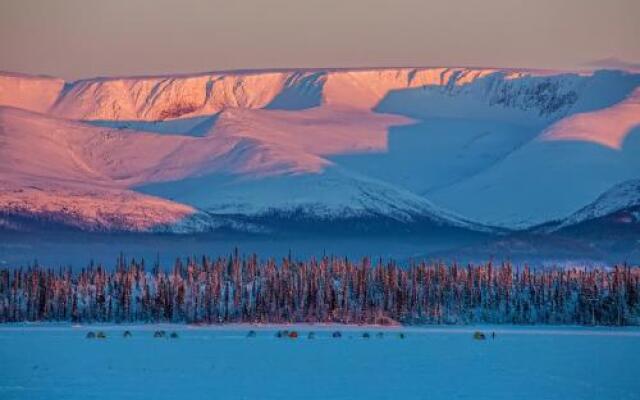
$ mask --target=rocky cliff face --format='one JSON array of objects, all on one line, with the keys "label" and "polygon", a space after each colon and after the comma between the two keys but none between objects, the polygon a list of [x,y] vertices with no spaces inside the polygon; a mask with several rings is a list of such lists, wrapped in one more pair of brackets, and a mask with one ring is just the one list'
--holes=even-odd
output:
[{"label": "rocky cliff face", "polygon": [[434,90],[451,95],[473,96],[476,100],[495,105],[533,111],[540,114],[554,114],[567,109],[577,101],[581,85],[588,79],[573,74],[548,76],[536,71],[456,68],[402,68],[398,69],[293,71],[216,73],[187,76],[88,79],[69,83],[64,87],[62,80],[13,76],[6,75],[0,78],[0,103],[40,112],[50,111],[53,115],[82,120],[135,120],[154,121],[214,114],[226,108],[246,108],[297,109],[323,105],[333,105],[367,109],[375,108],[390,92],[412,89]]}]

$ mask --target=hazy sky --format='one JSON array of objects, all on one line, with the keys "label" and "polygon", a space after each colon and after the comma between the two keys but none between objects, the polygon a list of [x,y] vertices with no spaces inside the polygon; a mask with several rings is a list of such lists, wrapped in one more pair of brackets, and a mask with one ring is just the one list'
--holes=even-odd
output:
[{"label": "hazy sky", "polygon": [[387,0],[230,0],[222,1],[208,0],[0,0],[0,70],[54,75],[69,79],[101,75],[129,75],[279,67],[414,66],[450,65],[575,68],[597,59],[612,57],[640,63],[640,0]]}]

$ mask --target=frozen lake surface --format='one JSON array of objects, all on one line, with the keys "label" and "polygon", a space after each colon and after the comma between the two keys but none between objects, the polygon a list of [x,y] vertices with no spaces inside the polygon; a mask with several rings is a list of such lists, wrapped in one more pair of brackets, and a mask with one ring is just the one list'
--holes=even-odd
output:
[{"label": "frozen lake surface", "polygon": [[[276,327],[253,327],[241,326],[196,328],[182,325],[150,326],[101,326],[79,327],[47,325],[42,326],[0,326],[0,399],[287,399],[583,399],[640,399],[640,382],[637,364],[640,354],[640,333],[639,329],[480,327],[485,333],[496,332],[496,338],[478,341],[471,338],[476,328],[387,328],[290,326],[301,334],[297,340],[275,338]],[[177,331],[179,338],[152,338],[155,329]],[[85,339],[88,330],[104,330],[107,339]],[[343,338],[333,339],[330,333],[338,328]],[[256,329],[257,337],[247,338],[247,331]],[[123,338],[123,332],[130,329],[133,337]],[[306,338],[309,331],[316,331],[315,339]],[[361,336],[365,330],[372,335],[368,340]],[[403,340],[399,336],[399,331],[407,334]]]}]

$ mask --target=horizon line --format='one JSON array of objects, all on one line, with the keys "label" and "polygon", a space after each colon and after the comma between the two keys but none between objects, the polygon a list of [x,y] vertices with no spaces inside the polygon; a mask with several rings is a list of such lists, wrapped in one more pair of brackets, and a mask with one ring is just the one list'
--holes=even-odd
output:
[{"label": "horizon line", "polygon": [[550,74],[576,74],[593,73],[599,71],[618,71],[630,73],[637,73],[634,71],[617,67],[589,67],[569,69],[561,68],[541,68],[519,67],[490,66],[456,65],[429,65],[417,66],[413,65],[395,66],[388,66],[329,67],[280,67],[246,68],[211,70],[204,71],[148,74],[114,75],[98,75],[68,80],[59,76],[42,73],[29,73],[14,71],[0,70],[0,75],[27,78],[41,78],[62,80],[66,83],[73,83],[94,80],[144,79],[195,77],[217,74],[261,75],[262,74],[292,72],[340,72],[359,71],[357,72],[392,70],[448,69],[493,70],[497,72],[528,72]]}]

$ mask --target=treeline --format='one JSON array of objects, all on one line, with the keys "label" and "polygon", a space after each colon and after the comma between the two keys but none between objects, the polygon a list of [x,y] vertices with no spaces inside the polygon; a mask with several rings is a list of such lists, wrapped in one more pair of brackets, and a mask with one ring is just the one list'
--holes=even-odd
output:
[{"label": "treeline", "polygon": [[257,256],[239,257],[237,253],[227,258],[177,261],[169,273],[156,265],[148,269],[144,262],[126,261],[121,257],[113,271],[94,265],[74,273],[70,268],[55,270],[36,266],[23,269],[0,269],[0,322],[46,321],[99,322],[166,322],[211,323],[249,322],[266,323],[313,322],[351,323],[457,324],[480,323],[614,325],[640,325],[640,267],[619,266],[607,269],[559,268],[535,269],[504,264],[467,265],[414,263],[404,266],[379,261],[373,264],[366,258],[356,262],[343,258],[328,257],[300,262],[291,259],[259,261]]}]

